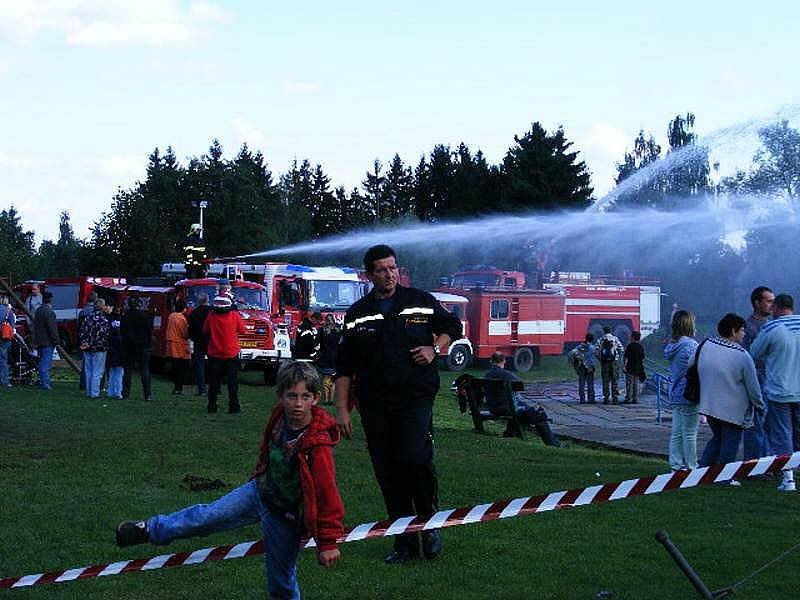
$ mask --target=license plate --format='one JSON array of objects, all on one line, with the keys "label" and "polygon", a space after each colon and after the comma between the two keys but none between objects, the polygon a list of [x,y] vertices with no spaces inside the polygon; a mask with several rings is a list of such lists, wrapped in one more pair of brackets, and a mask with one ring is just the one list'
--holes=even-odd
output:
[{"label": "license plate", "polygon": [[257,341],[248,341],[244,340],[246,341],[240,341],[240,347],[243,348],[254,348],[258,345]]}]

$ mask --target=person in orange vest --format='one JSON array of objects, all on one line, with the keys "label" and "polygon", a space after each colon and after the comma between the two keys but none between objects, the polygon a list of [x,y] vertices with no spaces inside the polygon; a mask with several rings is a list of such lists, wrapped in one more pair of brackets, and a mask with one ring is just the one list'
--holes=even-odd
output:
[{"label": "person in orange vest", "polygon": [[178,299],[175,303],[174,311],[169,315],[166,330],[166,354],[171,360],[174,386],[172,394],[177,395],[182,395],[184,382],[186,381],[191,355],[189,345],[189,337],[188,322],[185,315],[186,307],[183,299]]}]

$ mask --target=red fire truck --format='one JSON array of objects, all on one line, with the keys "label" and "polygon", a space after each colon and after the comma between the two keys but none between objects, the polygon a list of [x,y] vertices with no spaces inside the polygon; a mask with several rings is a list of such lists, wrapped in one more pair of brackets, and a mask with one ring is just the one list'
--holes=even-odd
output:
[{"label": "red fire truck", "polygon": [[[263,284],[266,289],[267,303],[273,322],[283,322],[294,340],[294,331],[306,312],[319,312],[324,316],[331,313],[340,324],[348,307],[365,294],[365,287],[356,270],[348,267],[316,267],[280,262],[257,264],[211,262],[208,266],[208,275],[225,276],[234,281],[238,280],[251,281]],[[162,275],[167,276],[184,273],[184,265],[176,263],[162,264]]]},{"label": "red fire truck", "polygon": [[116,305],[123,305],[129,297],[139,298],[141,307],[153,315],[153,359],[166,359],[166,341],[164,335],[168,317],[177,299],[184,299],[189,311],[197,306],[199,294],[205,293],[211,302],[222,284],[230,284],[233,297],[244,323],[246,332],[239,338],[240,348],[240,364],[242,369],[257,369],[263,371],[265,383],[273,385],[280,361],[291,358],[289,335],[283,325],[273,326],[267,309],[266,291],[263,285],[245,281],[231,281],[213,278],[179,280],[173,286],[151,286],[125,285],[98,287],[98,293],[108,301]]},{"label": "red fire truck", "polygon": [[[473,357],[487,358],[496,350],[511,356],[511,366],[518,370],[528,370],[542,354],[558,354],[582,341],[588,331],[599,337],[604,326],[609,326],[625,345],[632,331],[639,330],[644,337],[658,328],[660,319],[660,288],[654,282],[628,277],[626,281],[615,281],[608,277],[593,278],[587,273],[554,273],[541,290],[525,289],[525,275],[521,272],[484,267],[457,272],[437,295],[445,307],[460,316],[465,325],[465,338],[453,342],[446,358],[447,367],[457,371],[467,367]],[[535,332],[539,337],[527,337]]]},{"label": "red fire truck", "polygon": [[562,293],[544,290],[510,289],[499,287],[481,287],[472,289],[451,290],[434,294],[448,310],[455,311],[465,325],[465,337],[452,342],[445,360],[449,370],[462,370],[469,365],[473,357],[481,359],[490,358],[493,352],[498,351],[510,356],[511,368],[520,371],[528,371],[536,364],[541,355],[557,355],[563,353],[565,327],[564,316],[565,298]]},{"label": "red fire truck", "polygon": [[[29,280],[12,288],[24,302],[30,294],[32,284],[38,284],[42,292],[48,291],[53,295],[52,307],[56,315],[58,329],[61,340],[60,344],[66,351],[75,351],[78,347],[78,314],[88,301],[89,293],[94,290],[96,286],[111,286],[125,284],[125,278],[83,276],[68,278],[50,278],[43,280]],[[18,330],[21,335],[26,336],[29,328],[24,311],[16,311],[18,319]]]}]

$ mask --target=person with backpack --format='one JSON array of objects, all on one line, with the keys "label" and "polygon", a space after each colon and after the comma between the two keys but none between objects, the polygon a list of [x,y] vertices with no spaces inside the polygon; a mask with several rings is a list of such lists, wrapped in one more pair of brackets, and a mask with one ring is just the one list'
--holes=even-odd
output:
[{"label": "person with backpack", "polygon": [[14,330],[16,322],[16,317],[7,296],[3,295],[0,298],[0,386],[5,387],[10,387],[8,355],[11,344],[14,337]]},{"label": "person with backpack", "polygon": [[596,354],[600,361],[603,392],[603,403],[608,405],[610,397],[612,404],[619,404],[619,388],[618,383],[620,372],[618,360],[624,354],[624,347],[618,338],[613,334],[610,326],[603,326],[603,336],[599,338],[596,347]]},{"label": "person with backpack", "polygon": [[568,360],[578,376],[579,403],[586,403],[588,398],[588,403],[595,403],[594,373],[595,371],[595,351],[594,344],[595,338],[593,334],[587,333],[585,337],[585,341],[577,346],[567,354]]}]

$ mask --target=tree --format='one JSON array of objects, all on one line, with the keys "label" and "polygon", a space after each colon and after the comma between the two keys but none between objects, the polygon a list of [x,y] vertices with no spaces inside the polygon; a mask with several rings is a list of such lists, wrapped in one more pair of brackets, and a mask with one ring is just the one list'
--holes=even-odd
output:
[{"label": "tree", "polygon": [[59,231],[59,237],[56,243],[45,239],[40,245],[38,253],[39,271],[50,276],[68,277],[81,275],[82,269],[83,242],[75,237],[71,224],[69,213],[65,210],[60,214]]},{"label": "tree", "polygon": [[6,209],[0,211],[0,249],[0,276],[9,277],[12,282],[22,281],[35,274],[34,233],[30,231],[24,231],[21,224],[19,215],[13,205]]},{"label": "tree", "polygon": [[385,221],[390,221],[412,212],[413,176],[411,169],[406,167],[399,155],[395,153],[384,179],[382,198],[383,204],[380,212],[383,216]]},{"label": "tree", "polygon": [[800,193],[800,131],[789,127],[787,119],[759,130],[759,135],[764,148],[758,151],[754,157],[755,171],[751,177],[752,187],[764,191],[774,191],[784,193],[791,199],[797,198]]},{"label": "tree", "polygon": [[375,159],[372,166],[372,170],[367,172],[365,178],[362,182],[362,187],[365,193],[364,196],[370,206],[370,214],[375,222],[380,222],[385,221],[387,216],[382,213],[386,203],[384,188],[385,178],[382,173],[383,167],[379,160]]},{"label": "tree", "polygon": [[661,146],[657,144],[651,133],[649,138],[645,139],[643,130],[640,129],[639,133],[634,142],[633,152],[626,151],[624,157],[623,162],[616,164],[617,176],[615,179],[615,183],[619,184],[634,173],[659,159],[661,152]]},{"label": "tree", "polygon": [[559,127],[554,134],[550,134],[536,121],[523,136],[514,136],[515,145],[510,148],[504,157],[501,169],[501,180],[502,190],[500,200],[501,210],[534,210],[541,211],[571,208],[585,208],[589,204],[593,189],[590,185],[590,174],[584,162],[577,160],[578,152],[571,151],[572,142],[567,141],[563,128]]}]

